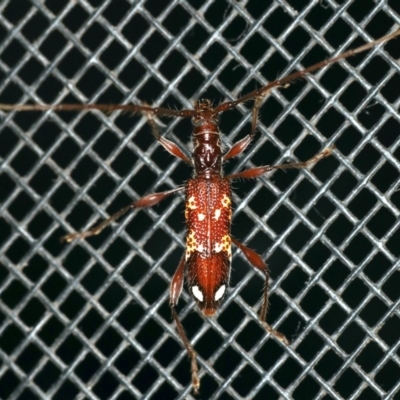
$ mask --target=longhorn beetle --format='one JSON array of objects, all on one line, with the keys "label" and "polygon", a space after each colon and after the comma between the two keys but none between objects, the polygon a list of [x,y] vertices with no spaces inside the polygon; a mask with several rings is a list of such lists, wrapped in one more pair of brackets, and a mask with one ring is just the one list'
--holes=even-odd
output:
[{"label": "longhorn beetle", "polygon": [[[155,139],[172,155],[182,160],[193,168],[193,177],[187,181],[186,185],[162,192],[148,195],[132,203],[88,231],[66,235],[61,240],[68,242],[98,234],[106,227],[130,210],[153,206],[172,194],[185,191],[186,247],[170,286],[170,308],[180,337],[188,353],[191,363],[191,374],[193,391],[197,392],[200,386],[196,354],[186,335],[175,308],[182,290],[185,273],[190,292],[204,316],[209,317],[215,314],[228,287],[230,271],[232,242],[240,249],[253,267],[261,271],[265,277],[265,283],[259,319],[267,331],[285,344],[290,344],[283,334],[271,328],[266,321],[268,302],[268,286],[269,276],[268,267],[258,254],[241,243],[230,235],[231,216],[231,180],[238,178],[256,178],[276,169],[305,168],[332,154],[332,148],[327,148],[307,161],[277,165],[269,165],[256,167],[225,176],[222,169],[223,162],[244,152],[254,137],[259,109],[263,100],[272,89],[286,86],[296,79],[303,78],[310,73],[351,56],[365,51],[379,44],[390,40],[400,35],[400,29],[392,33],[359,47],[272,82],[233,101],[224,102],[213,108],[209,100],[195,101],[193,110],[185,109],[180,111],[144,105],[70,104],[48,105],[16,105],[0,104],[0,111],[41,111],[50,110],[63,111],[100,110],[106,112],[120,110],[147,115]],[[223,155],[221,146],[221,134],[218,127],[220,114],[254,98],[251,129],[249,134],[237,142]],[[191,157],[187,157],[178,145],[161,136],[153,116],[161,116],[191,118],[193,126],[192,140],[193,150]]]}]

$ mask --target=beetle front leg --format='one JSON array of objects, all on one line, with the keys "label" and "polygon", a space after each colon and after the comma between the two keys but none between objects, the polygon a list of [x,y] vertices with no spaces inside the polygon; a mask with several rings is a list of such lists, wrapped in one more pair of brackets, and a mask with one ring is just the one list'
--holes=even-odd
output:
[{"label": "beetle front leg", "polygon": [[153,116],[154,112],[144,112],[148,120],[149,125],[150,124],[153,135],[156,139],[164,148],[166,150],[171,154],[176,157],[183,160],[188,164],[191,165],[191,161],[184,153],[178,145],[171,141],[161,136],[159,127],[155,121]]},{"label": "beetle front leg", "polygon": [[254,137],[256,129],[259,110],[262,102],[262,97],[257,97],[254,104],[252,112],[252,122],[251,133],[246,136],[242,139],[235,143],[234,144],[223,157],[225,162],[230,158],[235,157],[243,153],[250,143]]},{"label": "beetle front leg", "polygon": [[183,326],[177,313],[175,307],[177,303],[181,293],[183,285],[184,280],[185,252],[181,259],[178,267],[172,279],[170,287],[170,305],[172,316],[175,322],[177,329],[179,335],[188,353],[189,358],[191,363],[191,375],[193,391],[197,394],[199,390],[200,384],[200,380],[198,374],[198,368],[196,359],[197,355],[189,341],[184,330]]},{"label": "beetle front leg", "polygon": [[266,318],[268,306],[268,294],[269,276],[269,272],[268,267],[258,254],[252,250],[235,239],[231,238],[233,243],[242,251],[245,256],[252,266],[261,271],[265,276],[265,284],[263,292],[263,299],[259,317],[261,323],[269,333],[288,346],[290,343],[286,337],[281,333],[279,331],[275,330],[266,322]]}]

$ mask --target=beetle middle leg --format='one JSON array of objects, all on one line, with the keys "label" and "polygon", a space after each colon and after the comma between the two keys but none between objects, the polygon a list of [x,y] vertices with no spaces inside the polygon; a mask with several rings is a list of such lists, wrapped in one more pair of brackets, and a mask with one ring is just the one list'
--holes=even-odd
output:
[{"label": "beetle middle leg", "polygon": [[334,147],[330,148],[327,148],[310,159],[306,161],[302,162],[291,163],[275,165],[269,165],[256,167],[244,170],[237,173],[226,176],[227,179],[246,178],[256,178],[261,176],[268,172],[279,169],[283,170],[286,169],[299,169],[306,168],[318,162],[322,159],[331,155]]},{"label": "beetle middle leg", "polygon": [[184,191],[184,187],[180,187],[167,191],[157,193],[153,193],[143,197],[127,206],[123,208],[119,211],[92,228],[86,231],[80,232],[76,232],[63,236],[61,239],[62,242],[67,242],[69,243],[77,239],[81,239],[92,236],[97,235],[105,229],[109,225],[113,222],[118,219],[129,211],[136,208],[141,208],[150,207],[158,203],[170,195],[180,191]]}]

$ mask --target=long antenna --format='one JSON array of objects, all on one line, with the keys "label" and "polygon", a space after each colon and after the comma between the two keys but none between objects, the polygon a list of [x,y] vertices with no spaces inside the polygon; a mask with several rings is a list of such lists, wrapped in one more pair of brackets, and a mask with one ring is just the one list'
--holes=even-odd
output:
[{"label": "long antenna", "polygon": [[272,89],[278,87],[283,87],[289,83],[326,66],[355,55],[365,51],[380,44],[388,41],[400,35],[400,29],[399,29],[392,33],[384,36],[376,40],[363,45],[357,48],[349,50],[335,57],[320,62],[300,71],[291,74],[279,80],[276,80],[268,84],[245,95],[234,101],[225,102],[217,106],[214,111],[218,113],[225,111],[251,99],[264,96]]},{"label": "long antenna", "polygon": [[[70,111],[97,110],[105,112],[120,111],[124,111],[134,113],[149,113],[154,115],[163,116],[187,118],[196,116],[199,111],[186,109],[180,110],[174,110],[166,108],[152,107],[145,105],[138,105],[128,104],[124,105],[112,104],[58,104],[54,105],[40,104],[0,104],[0,111],[45,111],[49,110],[58,111]],[[263,97],[274,88],[285,86],[291,82],[326,66],[355,55],[365,51],[380,44],[388,41],[400,35],[400,29],[395,30],[397,31],[365,44],[355,49],[349,50],[335,57],[320,62],[300,71],[295,72],[281,79],[273,81],[262,87],[244,95],[238,99],[234,101],[223,102],[211,111],[215,113],[221,113],[249,100]]]}]

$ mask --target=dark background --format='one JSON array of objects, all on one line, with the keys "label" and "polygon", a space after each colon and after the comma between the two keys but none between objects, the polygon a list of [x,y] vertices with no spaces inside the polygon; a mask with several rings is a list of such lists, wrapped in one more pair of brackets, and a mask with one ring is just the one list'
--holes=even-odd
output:
[{"label": "dark background", "polygon": [[[239,252],[234,252],[231,288],[215,318],[204,321],[184,288],[178,307],[185,328],[199,356],[201,385],[200,399],[400,399],[399,316],[399,145],[399,74],[400,38],[390,43],[273,92],[262,107],[256,140],[244,155],[226,164],[226,173],[252,166],[308,159],[326,147],[336,145],[334,155],[308,170],[280,172],[255,180],[234,182],[233,235],[261,254],[270,266],[272,279],[268,321],[292,341],[288,348],[267,335],[257,320],[263,285],[262,275],[253,270]],[[183,185],[192,170],[157,145],[144,118],[121,113],[3,113],[0,120],[0,399],[192,399],[189,362],[173,325],[168,304],[170,281],[184,249],[183,199],[177,195],[150,209],[137,211],[97,237],[71,244],[61,244],[58,238],[71,231],[85,229],[143,195]],[[190,108],[194,99],[209,98],[215,103],[234,98],[277,78],[388,33],[400,24],[398,1],[183,1],[7,1],[0,4],[0,103],[146,103],[174,108]],[[249,132],[252,102],[221,115],[224,146],[228,146]],[[162,119],[162,133],[183,147],[190,144],[190,120]]]}]

